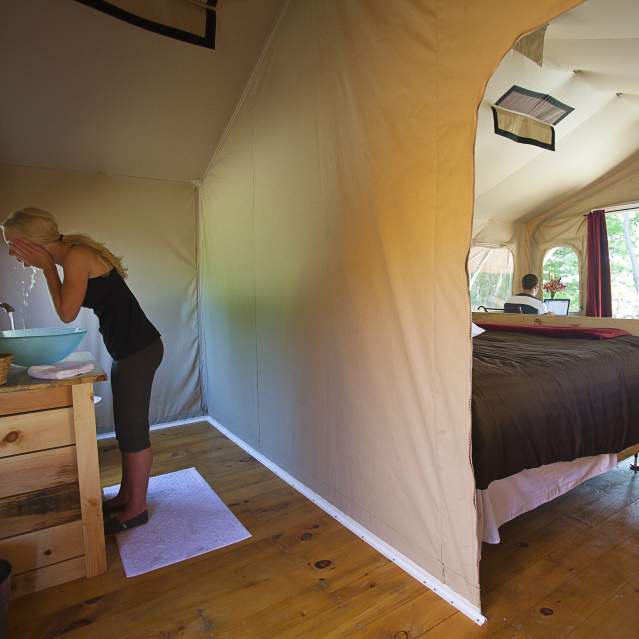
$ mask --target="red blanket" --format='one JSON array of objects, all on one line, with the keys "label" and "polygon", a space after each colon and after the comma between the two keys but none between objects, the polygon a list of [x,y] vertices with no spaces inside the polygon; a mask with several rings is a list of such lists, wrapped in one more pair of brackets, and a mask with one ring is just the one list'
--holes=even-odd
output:
[{"label": "red blanket", "polygon": [[572,326],[519,325],[501,324],[490,323],[488,322],[475,321],[475,324],[488,331],[497,330],[512,332],[518,332],[564,338],[576,338],[600,340],[632,335],[628,332],[620,329],[608,328],[588,328]]}]

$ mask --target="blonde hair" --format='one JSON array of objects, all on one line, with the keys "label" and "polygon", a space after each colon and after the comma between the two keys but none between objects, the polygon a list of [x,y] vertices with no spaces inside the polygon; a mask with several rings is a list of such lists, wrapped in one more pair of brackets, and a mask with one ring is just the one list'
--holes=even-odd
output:
[{"label": "blonde hair", "polygon": [[95,252],[101,260],[110,265],[124,278],[127,276],[126,270],[120,258],[116,256],[103,244],[86,235],[80,234],[61,235],[57,221],[50,212],[33,207],[29,207],[15,211],[0,225],[3,229],[16,231],[25,236],[34,243],[43,245],[60,240],[73,245],[87,246]]}]

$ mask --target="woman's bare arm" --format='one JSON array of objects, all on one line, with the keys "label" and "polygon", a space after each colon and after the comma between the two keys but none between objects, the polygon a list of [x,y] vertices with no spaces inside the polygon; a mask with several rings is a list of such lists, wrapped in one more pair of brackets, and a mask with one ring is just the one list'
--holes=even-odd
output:
[{"label": "woman's bare arm", "polygon": [[60,281],[58,272],[54,264],[43,270],[55,309],[60,319],[66,323],[73,321],[78,315],[87,290],[90,261],[89,256],[82,250],[74,247],[68,253],[63,262],[64,281]]},{"label": "woman's bare arm", "polygon": [[90,255],[89,250],[82,247],[74,247],[69,250],[63,261],[64,281],[61,281],[54,261],[50,253],[40,246],[25,239],[19,239],[12,243],[15,253],[27,265],[42,268],[55,310],[61,320],[67,324],[77,317],[86,293],[90,264]]}]

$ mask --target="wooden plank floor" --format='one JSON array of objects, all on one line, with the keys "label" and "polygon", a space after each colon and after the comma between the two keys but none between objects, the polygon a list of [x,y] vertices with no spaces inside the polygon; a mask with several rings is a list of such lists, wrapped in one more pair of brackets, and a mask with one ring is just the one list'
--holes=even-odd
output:
[{"label": "wooden plank floor", "polygon": [[[69,583],[11,602],[11,638],[172,639],[358,639],[450,639],[482,637],[563,639],[639,638],[639,478],[623,467],[587,483],[563,497],[502,527],[502,545],[484,547],[481,567],[484,608],[490,621],[481,629],[399,569],[205,423],[152,432],[155,454],[154,475],[195,466],[254,536],[243,542],[136,578],[126,579],[114,542],[108,544],[108,572],[96,578]],[[99,443],[103,486],[118,482],[118,455],[112,439]]]}]

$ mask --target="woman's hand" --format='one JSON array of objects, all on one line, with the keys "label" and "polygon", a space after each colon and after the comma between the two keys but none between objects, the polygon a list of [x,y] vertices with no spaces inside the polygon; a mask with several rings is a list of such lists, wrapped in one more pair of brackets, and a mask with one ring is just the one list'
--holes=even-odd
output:
[{"label": "woman's hand", "polygon": [[55,263],[50,253],[40,245],[23,238],[17,238],[11,242],[12,248],[12,254],[14,255],[27,266],[31,266],[45,270],[55,267]]}]

